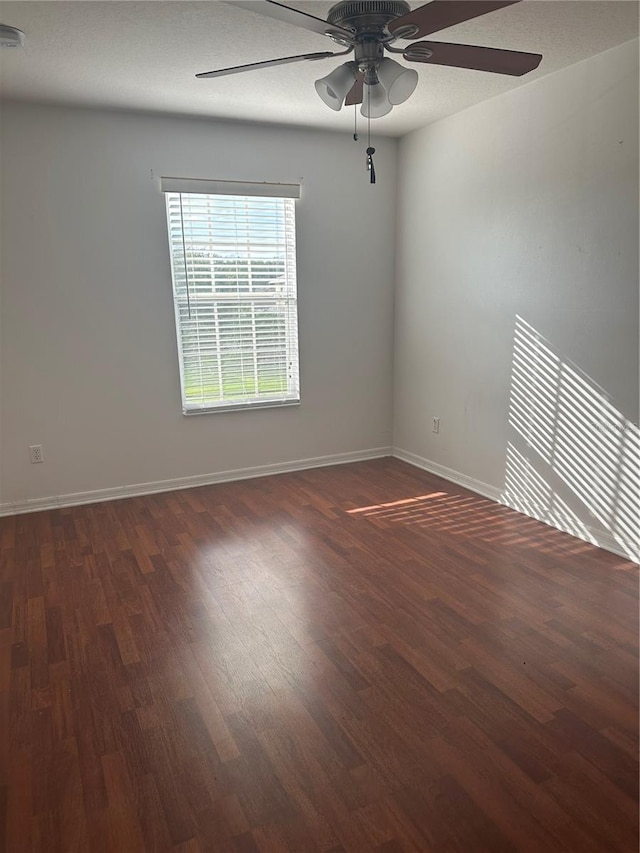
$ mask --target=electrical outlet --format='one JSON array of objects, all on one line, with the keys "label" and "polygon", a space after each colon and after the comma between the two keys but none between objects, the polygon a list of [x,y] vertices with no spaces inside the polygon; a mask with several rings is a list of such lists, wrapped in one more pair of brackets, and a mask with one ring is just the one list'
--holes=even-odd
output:
[{"label": "electrical outlet", "polygon": [[31,463],[40,463],[44,462],[44,458],[43,449],[41,445],[34,445],[29,447],[30,459]]},{"label": "electrical outlet", "polygon": [[440,420],[438,417],[434,417],[433,419],[432,426],[432,432],[438,434],[440,429]]}]

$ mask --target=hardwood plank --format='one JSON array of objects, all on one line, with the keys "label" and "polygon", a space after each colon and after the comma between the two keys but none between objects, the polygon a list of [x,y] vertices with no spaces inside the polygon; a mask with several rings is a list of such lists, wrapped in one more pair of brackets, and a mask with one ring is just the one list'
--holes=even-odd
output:
[{"label": "hardwood plank", "polygon": [[638,567],[394,459],[386,459],[0,519],[0,723],[9,736],[0,743],[1,850],[36,853],[167,851],[230,853],[399,853],[507,851],[604,853],[637,851],[638,762]]}]

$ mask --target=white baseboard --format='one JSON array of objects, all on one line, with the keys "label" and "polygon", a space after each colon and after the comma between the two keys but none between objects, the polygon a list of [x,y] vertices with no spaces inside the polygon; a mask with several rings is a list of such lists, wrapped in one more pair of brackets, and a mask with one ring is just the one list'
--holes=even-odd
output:
[{"label": "white baseboard", "polygon": [[469,490],[502,505],[506,506],[523,515],[541,522],[552,528],[560,531],[608,551],[627,560],[637,561],[636,557],[624,550],[618,541],[609,532],[584,525],[591,538],[582,537],[573,532],[568,532],[544,519],[523,512],[521,507],[514,506],[505,500],[503,492],[495,487],[407,451],[394,447],[391,455]]},{"label": "white baseboard", "polygon": [[170,491],[279,474],[373,459],[392,455],[392,447],[380,447],[366,450],[335,454],[285,462],[167,480],[74,493],[0,504],[0,517],[101,502]]},{"label": "white baseboard", "polygon": [[495,502],[501,503],[501,490],[449,468],[399,448],[393,447],[392,456],[468,489]]},{"label": "white baseboard", "polygon": [[[336,454],[207,474],[47,497],[14,502],[0,503],[0,517],[101,502],[253,478],[392,456],[429,472],[497,503],[507,506],[527,517],[536,518],[505,501],[502,491],[495,487],[400,448],[387,446],[352,452]],[[587,527],[591,540],[576,536],[628,560],[635,558],[623,550],[613,536],[605,531]],[[547,520],[535,518],[553,529],[560,529]]]}]

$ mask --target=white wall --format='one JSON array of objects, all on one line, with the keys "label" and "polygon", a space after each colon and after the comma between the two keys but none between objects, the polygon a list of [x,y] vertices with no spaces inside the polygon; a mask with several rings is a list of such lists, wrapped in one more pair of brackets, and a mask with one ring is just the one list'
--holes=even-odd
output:
[{"label": "white wall", "polygon": [[[634,553],[633,530],[637,531],[637,441],[638,403],[638,41],[633,41],[408,135],[401,142],[399,164],[394,445],[419,463],[444,472],[534,516],[588,538]],[[440,434],[432,433],[432,417],[441,417]]]},{"label": "white wall", "polygon": [[[2,503],[166,480],[390,446],[391,433],[393,298],[396,142],[376,140],[378,184],[369,186],[363,145],[353,143],[348,128],[343,135],[227,123],[8,103],[3,109],[2,122]],[[301,406],[292,408],[183,417],[181,409],[164,200],[150,174],[262,181],[303,181],[303,196],[297,208]],[[44,446],[45,464],[30,465],[27,447],[35,442]]]}]

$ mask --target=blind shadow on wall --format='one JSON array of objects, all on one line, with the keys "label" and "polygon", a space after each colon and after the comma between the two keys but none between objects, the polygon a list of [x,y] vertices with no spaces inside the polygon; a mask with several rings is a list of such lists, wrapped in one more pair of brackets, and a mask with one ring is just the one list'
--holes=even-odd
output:
[{"label": "blind shadow on wall", "polygon": [[599,544],[599,529],[606,531],[630,559],[640,562],[640,434],[637,426],[621,414],[604,390],[574,364],[564,359],[538,331],[520,316],[516,316],[510,396],[509,423],[511,436],[506,449],[505,483],[502,498],[505,504],[594,544]]}]

